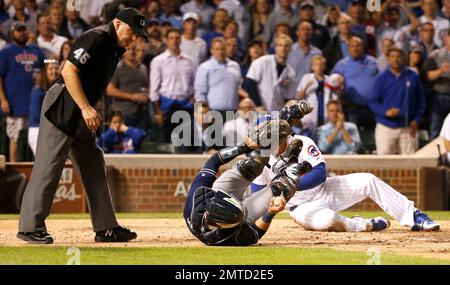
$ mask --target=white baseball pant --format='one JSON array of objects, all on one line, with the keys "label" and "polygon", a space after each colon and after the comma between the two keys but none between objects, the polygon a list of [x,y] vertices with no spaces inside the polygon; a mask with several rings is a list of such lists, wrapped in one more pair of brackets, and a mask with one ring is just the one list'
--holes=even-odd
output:
[{"label": "white baseball pant", "polygon": [[322,186],[315,199],[302,203],[295,208],[291,207],[290,215],[296,223],[302,225],[305,229],[317,231],[343,231],[352,232],[369,231],[371,228],[370,222],[359,219],[351,219],[337,213],[342,211],[367,198],[371,199],[402,225],[409,226],[414,226],[414,202],[408,200],[405,196],[398,192],[379,178],[369,173],[355,173],[352,174],[327,178],[326,182]]}]

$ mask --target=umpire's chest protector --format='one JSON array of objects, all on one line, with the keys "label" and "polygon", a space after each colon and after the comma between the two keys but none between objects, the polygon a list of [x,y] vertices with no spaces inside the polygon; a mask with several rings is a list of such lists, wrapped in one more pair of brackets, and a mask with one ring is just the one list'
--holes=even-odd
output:
[{"label": "umpire's chest protector", "polygon": [[[79,69],[79,75],[82,87],[91,106],[95,106],[104,93],[107,86],[114,72],[119,61],[125,50],[117,44],[117,35],[112,22],[107,25],[101,26],[90,30],[84,33],[75,41],[67,59]],[[46,118],[62,131],[69,136],[74,137],[81,117],[81,111],[72,98],[66,88],[62,88],[60,94],[47,94],[53,96],[58,96],[54,103],[45,112]],[[64,78],[60,76],[56,84],[64,86]]]}]

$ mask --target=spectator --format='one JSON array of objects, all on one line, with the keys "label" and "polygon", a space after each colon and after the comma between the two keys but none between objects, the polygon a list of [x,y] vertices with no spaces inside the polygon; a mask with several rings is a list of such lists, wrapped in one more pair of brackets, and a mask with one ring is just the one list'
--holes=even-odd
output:
[{"label": "spectator", "polygon": [[445,39],[445,46],[432,52],[429,56],[425,67],[430,85],[431,109],[432,110],[430,120],[430,138],[432,139],[438,136],[439,130],[445,117],[450,111],[450,28]]},{"label": "spectator", "polygon": [[275,48],[275,55],[269,55],[263,56],[257,59],[251,64],[244,83],[244,88],[257,107],[258,111],[264,110],[269,111],[278,111],[282,109],[286,101],[295,97],[295,70],[287,63],[288,56],[292,46],[292,42],[291,38],[285,35],[281,35],[276,39]]},{"label": "spectator", "polygon": [[17,145],[19,133],[22,129],[27,128],[30,103],[30,95],[33,85],[33,71],[36,69],[41,69],[43,65],[44,56],[39,48],[35,46],[27,46],[27,32],[25,24],[21,22],[15,22],[11,27],[11,36],[13,43],[0,51],[0,103],[2,112],[7,116],[7,135],[10,140],[10,162],[17,162]]},{"label": "spectator", "polygon": [[435,30],[433,25],[431,22],[427,22],[423,24],[422,23],[419,30],[420,40],[418,44],[423,48],[423,55],[425,60],[427,59],[429,54],[430,54],[439,47],[435,44],[434,40]]},{"label": "spectator", "polygon": [[426,84],[427,76],[426,72],[424,68],[424,62],[423,53],[421,47],[417,46],[413,46],[409,51],[407,57],[407,67],[418,75],[422,84],[422,85]]},{"label": "spectator", "polygon": [[207,49],[210,50],[212,40],[216,37],[224,37],[224,34],[226,26],[230,19],[227,10],[218,8],[220,9],[216,9],[214,15],[212,23],[214,27],[214,30],[203,35],[203,39],[207,44]]},{"label": "spectator", "polygon": [[160,15],[160,5],[158,0],[150,0],[145,2],[147,3],[142,7],[141,6],[140,12],[144,15],[146,19],[154,18],[158,18]]},{"label": "spectator", "polygon": [[16,22],[20,22],[25,24],[27,28],[27,30],[32,32],[35,33],[36,31],[36,18],[32,18],[28,15],[25,12],[25,4],[24,0],[12,0],[11,3],[14,8],[15,12],[15,13],[11,18],[7,20],[1,25],[3,38],[8,42],[10,42],[11,41],[10,34],[12,24]]},{"label": "spectator", "polygon": [[341,14],[338,20],[338,35],[332,38],[330,42],[326,46],[323,51],[328,63],[326,72],[329,73],[333,68],[338,61],[345,57],[349,55],[348,48],[348,43],[352,35],[351,33],[352,25],[352,21],[350,17],[345,14]]},{"label": "spectator", "polygon": [[145,116],[146,112],[146,106],[149,99],[147,89],[149,85],[149,77],[147,67],[142,64],[142,62],[145,46],[144,41],[135,41],[123,56],[123,60],[119,63],[112,78],[106,90],[107,95],[113,98],[112,103],[114,107],[122,112],[124,125],[145,129],[147,121]]},{"label": "spectator", "polygon": [[389,50],[390,47],[394,45],[394,43],[393,39],[389,37],[384,37],[381,43],[381,54],[376,60],[377,67],[379,71],[383,71],[388,67],[387,54]]},{"label": "spectator", "polygon": [[137,128],[129,127],[124,123],[123,118],[123,113],[119,110],[113,110],[110,115],[109,128],[103,133],[101,135],[98,141],[98,145],[102,148],[105,153],[126,154],[134,154],[138,152],[140,148],[142,141],[145,136],[145,132]]},{"label": "spectator", "polygon": [[301,21],[298,26],[297,31],[297,35],[298,39],[296,43],[292,46],[292,49],[289,54],[288,60],[288,64],[294,69],[296,78],[294,84],[297,87],[301,80],[304,75],[310,72],[311,60],[314,56],[318,55],[322,55],[321,50],[311,44],[311,40],[313,36],[313,27],[311,23],[306,21]]},{"label": "spectator", "polygon": [[81,7],[80,15],[83,20],[90,25],[95,26],[99,24],[101,15],[102,15],[102,9],[109,3],[114,1],[112,0],[96,0],[94,1],[84,1],[82,6]]},{"label": "spectator", "polygon": [[442,8],[440,12],[440,16],[448,20],[450,20],[450,0],[443,0],[442,3],[443,4]]},{"label": "spectator", "polygon": [[268,21],[268,19],[272,9],[271,5],[265,0],[256,0],[255,7],[251,17],[250,39],[254,41],[263,41],[263,34],[264,28]]},{"label": "spectator", "polygon": [[235,119],[228,121],[224,124],[223,131],[223,137],[225,144],[223,145],[228,146],[243,145],[249,128],[255,123],[256,119],[255,105],[253,101],[249,98],[245,98],[239,102],[239,107]]},{"label": "spectator", "polygon": [[448,113],[445,119],[440,133],[440,138],[441,136],[444,140],[444,146],[447,153],[447,165],[450,165],[450,113]]},{"label": "spectator", "polygon": [[216,38],[212,40],[211,54],[211,58],[200,66],[197,71],[195,79],[195,101],[197,102],[206,103],[210,110],[221,112],[223,122],[226,122],[226,111],[236,111],[239,103],[239,97],[238,93],[240,88],[242,78],[241,77],[240,68],[238,63],[226,57],[226,44],[224,38]]},{"label": "spectator", "polygon": [[411,9],[408,5],[406,1],[402,1],[400,5],[395,4],[395,2],[391,0],[384,2],[381,8],[381,13],[375,13],[376,19],[376,53],[377,57],[382,56],[382,40],[385,38],[389,38],[394,39],[396,33],[401,27],[402,22],[401,19],[401,12],[407,15],[410,23],[411,27],[419,27],[419,22]]},{"label": "spectator", "polygon": [[192,100],[194,93],[194,84],[196,68],[192,60],[182,54],[180,49],[181,39],[181,35],[179,31],[173,28],[168,31],[166,36],[167,50],[152,61],[150,71],[150,98],[155,112],[154,117],[156,123],[158,127],[164,127],[164,138],[166,142],[171,142],[171,133],[178,124],[170,122],[173,113],[180,110],[185,111],[192,114]]},{"label": "spectator", "polygon": [[275,53],[275,41],[280,35],[291,36],[290,30],[290,26],[286,23],[280,23],[276,25],[275,29],[275,33],[273,39],[273,41],[268,45],[263,42],[264,50],[268,52],[266,53],[273,54]]},{"label": "spectator", "polygon": [[422,24],[427,22],[431,22],[435,29],[434,41],[438,47],[442,47],[444,44],[445,34],[450,27],[449,20],[442,18],[437,15],[438,11],[438,6],[435,0],[422,0],[422,9],[424,13],[419,19]]},{"label": "spectator", "polygon": [[232,0],[215,0],[216,5],[217,4],[218,8],[225,9],[230,17],[232,19],[236,22],[238,27],[237,36],[239,40],[243,45],[247,45],[250,28],[250,23],[251,21],[250,16],[246,8],[240,1]]},{"label": "spectator", "polygon": [[336,5],[330,5],[332,6],[328,6],[326,10],[326,14],[323,15],[319,22],[319,24],[326,27],[328,31],[330,38],[334,38],[338,33],[338,21],[341,15],[341,9]]},{"label": "spectator", "polygon": [[8,20],[10,19],[10,17],[8,13],[5,8],[5,5],[4,0],[0,0],[0,24],[2,24]]},{"label": "spectator", "polygon": [[305,74],[298,85],[297,90],[299,99],[303,100],[305,99],[310,103],[313,108],[312,113],[304,117],[302,121],[303,125],[311,130],[315,136],[317,128],[325,123],[327,118],[326,110],[327,102],[330,100],[338,100],[341,94],[344,82],[343,77],[337,74],[332,77],[325,75],[326,60],[323,56],[317,55],[312,58],[311,65],[312,73]]},{"label": "spectator", "polygon": [[210,31],[210,26],[215,12],[213,8],[207,4],[205,0],[190,0],[190,1],[182,5],[180,9],[183,14],[190,13],[188,12],[193,12],[200,16],[198,29],[197,36],[202,37],[206,33]]},{"label": "spectator", "polygon": [[62,65],[67,58],[71,49],[73,45],[73,42],[69,40],[62,45],[61,50],[59,56],[59,64]]},{"label": "spectator", "polygon": [[365,4],[364,6],[365,1],[358,0],[354,0],[349,3],[347,10],[347,13],[350,17],[352,20],[352,33],[362,39],[364,46],[364,47],[368,47],[368,36],[366,30],[366,26],[364,22],[364,12]]},{"label": "spectator", "polygon": [[378,72],[376,61],[373,57],[365,54],[362,40],[354,35],[349,42],[349,56],[346,57],[340,60],[333,69],[332,73],[340,73],[344,78],[345,82],[345,86],[343,98],[344,113],[348,121],[355,123],[358,127],[362,126],[367,129],[374,129],[374,117],[372,112],[369,107],[371,93],[374,85],[374,80]]},{"label": "spectator", "polygon": [[33,152],[34,156],[36,153],[37,141],[39,130],[40,117],[43,100],[45,95],[47,91],[56,81],[59,75],[59,66],[58,61],[54,60],[45,60],[45,64],[43,69],[40,73],[39,79],[36,83],[31,92],[30,99],[29,122],[28,139],[28,143]]},{"label": "spectator", "polygon": [[327,111],[328,123],[318,128],[318,146],[322,153],[329,154],[354,154],[358,151],[361,141],[357,126],[353,123],[345,121],[345,117],[342,110],[342,106],[340,102],[336,100],[331,100],[326,104]]},{"label": "spectator", "polygon": [[193,136],[192,137],[191,143],[189,146],[183,145],[179,150],[180,153],[190,153],[201,154],[206,153],[209,151],[213,151],[215,146],[208,128],[211,122],[211,118],[209,116],[209,107],[205,104],[195,104],[195,110],[194,119],[192,122],[191,126],[187,126],[183,127],[184,130],[190,127],[193,131],[192,132]]},{"label": "spectator", "polygon": [[167,22],[169,22],[171,26],[176,28],[179,30],[183,29],[182,28],[182,15],[179,9],[180,9],[181,5],[181,0],[160,0],[161,7],[162,9],[162,13],[159,18],[162,23]]},{"label": "spectator", "polygon": [[64,20],[64,8],[66,7],[60,7],[56,5],[54,5],[50,8],[49,12],[51,28],[52,28],[54,33],[58,35],[62,35],[63,31],[62,29],[63,29],[62,25]]},{"label": "spectator", "polygon": [[279,6],[270,13],[267,23],[264,27],[263,36],[263,42],[269,47],[272,39],[276,39],[274,36],[276,26],[281,23],[287,23],[292,30],[298,23],[300,19],[294,12],[291,5],[292,5],[293,0],[279,0],[278,2]]},{"label": "spectator", "polygon": [[202,63],[206,60],[207,54],[206,42],[202,39],[196,36],[197,29],[199,21],[199,18],[197,14],[193,12],[189,12],[191,13],[186,13],[183,17],[183,34],[181,40],[181,52],[186,55],[190,57],[194,62],[196,66]]},{"label": "spectator", "polygon": [[310,1],[306,0],[301,3],[299,9],[299,17],[301,21],[306,21],[311,23],[313,32],[311,40],[311,44],[316,47],[322,50],[330,40],[330,36],[327,29],[323,26],[315,22],[314,17],[314,4]]},{"label": "spectator", "polygon": [[245,77],[252,62],[258,58],[264,55],[263,46],[262,42],[258,41],[251,41],[249,45],[247,51],[247,52],[242,65],[241,66],[241,73],[243,77]]},{"label": "spectator", "polygon": [[376,77],[372,95],[371,107],[376,116],[377,125],[375,131],[375,136],[377,155],[394,154],[412,154],[417,150],[418,144],[418,127],[425,109],[425,96],[418,75],[413,71],[407,68],[404,63],[404,53],[400,48],[393,46],[388,51],[389,68],[382,72]]},{"label": "spectator", "polygon": [[61,35],[66,37],[70,39],[73,39],[79,37],[83,32],[87,31],[90,27],[80,16],[78,11],[74,10],[71,11],[67,10],[65,12],[65,17],[62,23],[61,31]]},{"label": "spectator", "polygon": [[38,41],[38,45],[43,51],[45,53],[47,58],[56,58],[60,53],[62,45],[69,39],[58,35],[53,32],[52,27],[50,22],[50,18],[49,14],[42,14],[38,16],[38,26],[39,36],[37,40]]},{"label": "spectator", "polygon": [[167,48],[167,45],[164,43],[161,32],[161,25],[159,20],[155,18],[148,19],[146,31],[148,35],[148,40],[146,44],[144,57],[143,64],[146,66],[150,66],[151,61],[157,56],[164,52]]},{"label": "spectator", "polygon": [[226,51],[226,57],[234,61],[239,62],[241,61],[238,54],[238,40],[240,40],[236,37],[229,37],[225,39]]},{"label": "spectator", "polygon": [[239,62],[241,62],[242,61],[245,54],[245,46],[242,41],[239,37],[238,34],[239,28],[238,24],[234,20],[230,20],[225,27],[224,36],[225,39],[234,38],[233,43],[235,43],[235,48],[233,51],[233,57],[227,56]]}]

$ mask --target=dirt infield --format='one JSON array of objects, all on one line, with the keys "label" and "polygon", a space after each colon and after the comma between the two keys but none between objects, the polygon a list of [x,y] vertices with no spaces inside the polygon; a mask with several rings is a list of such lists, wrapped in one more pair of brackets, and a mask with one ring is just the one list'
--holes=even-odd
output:
[{"label": "dirt infield", "polygon": [[[440,221],[442,230],[438,232],[412,232],[407,228],[402,227],[396,222],[391,222],[391,228],[384,232],[372,233],[342,233],[314,232],[306,231],[289,219],[279,219],[274,221],[269,231],[260,242],[258,246],[271,247],[294,247],[317,248],[330,248],[342,250],[365,251],[371,247],[379,248],[382,252],[450,260],[450,221]],[[47,220],[47,227],[56,240],[52,246],[68,247],[72,246],[85,247],[193,247],[205,246],[191,235],[182,219],[121,219],[120,223],[129,227],[138,233],[138,240],[125,244],[98,244],[93,242],[93,235],[90,220]],[[9,246],[18,247],[28,245],[15,237],[17,230],[17,221],[13,220],[0,221],[0,246]]]}]

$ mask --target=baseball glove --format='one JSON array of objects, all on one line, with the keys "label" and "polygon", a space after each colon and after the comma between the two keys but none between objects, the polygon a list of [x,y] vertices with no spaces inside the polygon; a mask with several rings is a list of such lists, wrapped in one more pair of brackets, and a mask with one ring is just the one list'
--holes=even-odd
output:
[{"label": "baseball glove", "polygon": [[274,120],[265,121],[255,126],[249,130],[247,137],[247,145],[255,145],[259,146],[263,145],[265,147],[270,147],[270,142],[274,142],[278,143],[282,139],[288,137],[292,133],[288,122],[285,120],[274,119]]}]

